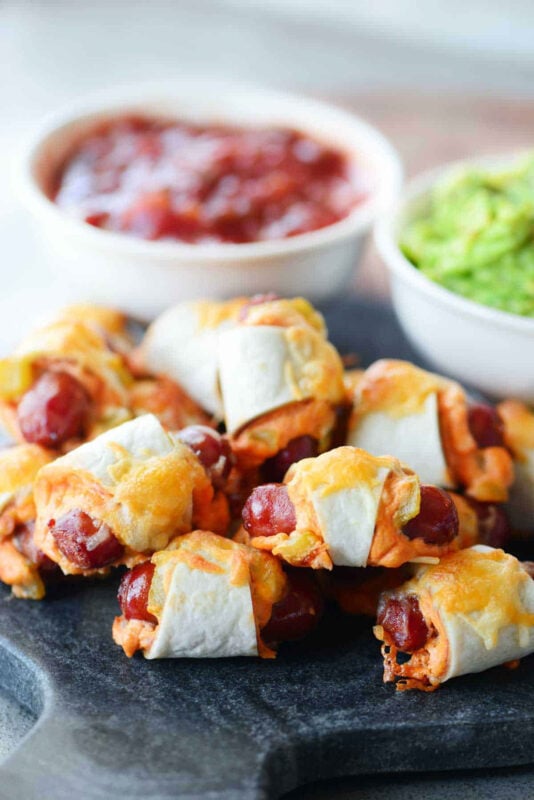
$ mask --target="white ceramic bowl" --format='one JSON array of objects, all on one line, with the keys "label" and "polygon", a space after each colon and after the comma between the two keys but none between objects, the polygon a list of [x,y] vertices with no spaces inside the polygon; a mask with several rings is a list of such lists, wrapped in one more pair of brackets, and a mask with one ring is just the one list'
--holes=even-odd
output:
[{"label": "white ceramic bowl", "polygon": [[[273,290],[283,295],[304,294],[316,300],[340,293],[350,279],[369,228],[380,213],[392,203],[401,187],[402,171],[400,161],[390,144],[377,130],[350,113],[315,100],[261,88],[203,80],[167,86],[120,89],[106,93],[48,119],[33,138],[22,158],[21,183],[24,202],[39,222],[53,262],[86,300],[114,304],[137,316],[149,318],[178,300],[209,296],[220,297]],[[221,244],[205,245],[145,241],[95,228],[64,213],[46,195],[43,189],[74,143],[102,119],[128,112],[162,115],[200,123],[219,122],[248,126],[290,126],[341,149],[368,170],[374,184],[368,197],[346,218],[321,230],[286,239],[246,244]]]},{"label": "white ceramic bowl", "polygon": [[431,188],[451,170],[474,165],[489,168],[497,168],[517,161],[521,154],[516,154],[454,163],[423,174],[410,182],[394,208],[377,223],[375,237],[378,249],[389,270],[394,307],[407,336],[418,350],[439,369],[495,397],[516,397],[534,404],[534,320],[490,308],[459,296],[433,282],[411,264],[401,251],[398,244],[400,234],[408,222],[424,214],[429,207]]}]

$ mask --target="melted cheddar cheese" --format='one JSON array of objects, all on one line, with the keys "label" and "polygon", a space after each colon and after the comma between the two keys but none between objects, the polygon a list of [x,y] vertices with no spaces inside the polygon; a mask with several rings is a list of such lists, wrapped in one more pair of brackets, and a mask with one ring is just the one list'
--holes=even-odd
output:
[{"label": "melted cheddar cheese", "polygon": [[421,412],[429,395],[438,392],[446,382],[438,376],[421,369],[408,362],[384,359],[376,362],[366,370],[363,376],[356,382],[355,393],[355,412],[356,418],[372,412],[384,412],[396,418]]},{"label": "melted cheddar cheese", "polygon": [[294,326],[286,329],[285,337],[290,357],[286,365],[286,373],[287,383],[293,387],[293,395],[295,400],[301,400],[310,397],[320,400],[325,400],[335,404],[344,402],[345,393],[343,378],[343,366],[340,358],[335,348],[320,335],[314,331],[305,328]]},{"label": "melted cheddar cheese", "polygon": [[347,401],[351,404],[357,389],[365,375],[365,370],[357,368],[352,369],[346,369],[344,373],[344,382],[347,393]]},{"label": "melted cheddar cheese", "polygon": [[487,552],[469,549],[443,557],[439,564],[427,569],[421,577],[403,588],[409,592],[417,594],[424,590],[430,593],[434,605],[438,607],[441,613],[469,617],[470,623],[484,641],[487,650],[495,647],[500,630],[507,625],[533,627],[534,623],[534,614],[524,609],[520,596],[520,588],[531,579],[516,558],[500,550],[491,549]]},{"label": "melted cheddar cheese", "polygon": [[14,545],[10,540],[2,540],[0,544],[0,581],[12,587],[13,596],[23,599],[41,600],[45,594],[45,588],[37,567],[28,560]]},{"label": "melted cheddar cheese", "polygon": [[126,656],[130,658],[139,650],[147,650],[152,645],[155,635],[155,626],[151,623],[146,621],[134,619],[127,620],[124,616],[115,617],[112,628],[112,636],[115,643],[122,647]]},{"label": "melted cheddar cheese", "polygon": [[[360,449],[346,446],[330,451],[316,458],[302,460],[291,467],[285,478],[289,496],[295,508],[297,523],[296,530],[289,534],[281,533],[268,537],[256,537],[252,539],[253,546],[267,550],[296,566],[332,569],[332,557],[316,508],[317,502],[336,494],[360,488],[369,493],[380,491],[376,516],[371,529],[372,537],[365,562],[349,565],[398,567],[409,561],[438,558],[449,549],[448,545],[429,545],[422,539],[408,539],[402,532],[402,527],[419,512],[420,492],[418,477],[391,456],[375,457]],[[360,535],[358,520],[354,519],[349,529],[343,532],[347,540]],[[369,524],[369,520],[361,520],[361,524]]]},{"label": "melted cheddar cheese", "polygon": [[122,356],[110,350],[102,336],[95,330],[81,322],[73,321],[65,321],[51,324],[34,332],[23,341],[15,351],[15,356],[38,365],[42,364],[46,365],[50,360],[71,363],[81,369],[99,378],[106,389],[105,396],[109,403],[112,398],[125,404],[127,387],[131,384],[132,379],[124,364]]},{"label": "melted cheddar cheese", "polygon": [[[358,448],[345,446],[326,453],[316,458],[305,459],[291,466],[285,481],[291,498],[297,503],[299,499],[311,492],[326,496],[332,493],[352,488],[356,484],[363,484],[372,489],[379,483],[378,472],[380,468],[404,473],[400,463],[392,457],[388,456],[376,457]],[[417,481],[414,475],[413,481],[416,486]]]},{"label": "melted cheddar cheese", "polygon": [[109,334],[113,338],[123,339],[125,345],[129,340],[126,330],[127,319],[124,313],[116,309],[109,307],[83,303],[78,303],[64,307],[54,315],[55,322],[81,322],[94,329],[99,333]]},{"label": "melted cheddar cheese", "polygon": [[289,299],[279,299],[249,306],[244,313],[243,325],[263,325],[287,327],[300,327],[305,326],[313,329],[322,336],[326,338],[327,332],[325,322],[321,314],[315,310],[309,302],[301,297]]},{"label": "melted cheddar cheese", "polygon": [[198,301],[191,306],[196,312],[199,328],[204,329],[208,328],[213,329],[217,328],[227,322],[237,321],[242,308],[247,304],[249,298],[243,297],[238,297],[231,300],[224,302],[211,301],[207,300],[203,301]]},{"label": "melted cheddar cheese", "polygon": [[190,531],[198,509],[208,507],[213,499],[213,488],[204,469],[197,458],[188,447],[168,437],[166,441],[167,452],[160,454],[149,449],[142,455],[134,456],[124,447],[112,441],[102,443],[101,460],[97,475],[72,463],[71,456],[63,457],[40,471],[34,490],[37,512],[35,538],[39,547],[67,573],[86,572],[73,567],[58,549],[48,527],[49,519],[58,519],[71,510],[81,509],[94,518],[106,523],[126,549],[124,558],[127,562],[133,554],[154,552],[165,547],[174,534]]},{"label": "melted cheddar cheese", "polygon": [[34,520],[36,514],[33,493],[33,483],[41,467],[49,463],[54,458],[51,453],[37,445],[25,444],[0,451],[0,581],[12,587],[13,594],[17,597],[29,599],[41,599],[45,593],[45,588],[37,567],[15,547],[11,537],[19,524],[27,523]]}]

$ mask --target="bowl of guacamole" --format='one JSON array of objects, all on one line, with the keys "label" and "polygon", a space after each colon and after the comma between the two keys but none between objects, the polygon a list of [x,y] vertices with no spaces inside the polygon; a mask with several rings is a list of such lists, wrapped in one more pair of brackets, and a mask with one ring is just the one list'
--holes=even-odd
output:
[{"label": "bowl of guacamole", "polygon": [[424,214],[408,223],[400,235],[399,244],[404,255],[427,277],[449,290],[468,299],[499,310],[527,317],[534,317],[534,152],[508,167],[496,169],[466,166],[443,177],[431,190],[429,206]]},{"label": "bowl of guacamole", "polygon": [[495,397],[515,396],[534,404],[534,152],[481,159],[446,166],[419,176],[409,183],[395,207],[379,221],[375,231],[377,247],[388,268],[394,307],[407,336],[421,353],[440,370]]}]

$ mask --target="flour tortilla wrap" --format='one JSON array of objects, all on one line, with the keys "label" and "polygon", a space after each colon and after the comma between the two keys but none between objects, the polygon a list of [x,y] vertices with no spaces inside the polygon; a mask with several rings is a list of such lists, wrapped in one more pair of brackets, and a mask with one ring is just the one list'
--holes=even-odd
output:
[{"label": "flour tortilla wrap", "polygon": [[285,592],[286,580],[280,565],[270,556],[205,531],[197,531],[176,540],[171,549],[155,554],[152,559],[155,569],[150,589],[148,607],[158,620],[153,640],[145,655],[149,659],[162,658],[195,657],[210,658],[235,656],[272,655],[261,641],[259,629],[270,617],[272,606]]},{"label": "flour tortilla wrap", "polygon": [[288,327],[264,325],[242,325],[219,335],[218,354],[220,380],[227,430],[233,434],[250,421],[270,411],[288,404],[311,398],[330,401],[334,404],[341,402],[344,397],[343,368],[337,352],[316,330],[308,326],[296,326]]},{"label": "flour tortilla wrap", "polygon": [[308,522],[309,508],[297,499],[302,497],[301,492],[305,492],[314,512],[316,521],[333,563],[338,566],[365,567],[367,563],[374,534],[380,501],[385,481],[390,471],[390,464],[379,465],[368,472],[360,462],[352,467],[345,461],[346,471],[344,477],[348,480],[339,480],[342,476],[329,469],[321,474],[316,471],[317,464],[305,464],[301,463],[301,469],[295,471],[288,485],[288,491],[295,504],[297,520],[297,529],[306,529]]},{"label": "flour tortilla wrap", "polygon": [[504,663],[518,659],[534,651],[534,582],[518,560],[505,552],[482,545],[479,545],[445,556],[438,565],[422,568],[418,576],[396,591],[394,595],[416,595],[427,626],[438,633],[429,639],[423,649],[413,654],[409,662],[393,666],[395,676],[434,686],[460,675],[479,672]]},{"label": "flour tortilla wrap", "polygon": [[60,554],[48,529],[48,520],[60,518],[70,510],[79,509],[107,524],[122,544],[135,552],[152,552],[164,548],[175,533],[191,530],[194,492],[210,502],[213,492],[205,471],[192,451],[165,431],[154,415],[144,415],[115,428],[74,450],[42,469],[36,481],[34,493],[37,511],[36,540],[41,548],[66,571],[70,571],[68,563]]},{"label": "flour tortilla wrap", "polygon": [[218,384],[217,341],[221,332],[235,325],[239,311],[246,301],[242,298],[223,303],[204,301],[181,303],[169,309],[156,319],[149,328],[138,352],[138,359],[141,366],[153,374],[165,375],[181,385],[194,400],[207,411],[221,419],[223,414]]},{"label": "flour tortilla wrap", "polygon": [[214,564],[220,568],[215,573],[181,560],[181,550],[159,554],[156,560],[156,568],[152,585],[165,586],[165,599],[153,643],[145,656],[150,659],[159,658],[249,656],[258,654],[256,630],[250,587],[249,575],[240,585],[232,585],[232,562],[217,559]]},{"label": "flour tortilla wrap", "polygon": [[348,443],[366,450],[375,455],[390,453],[409,465],[419,476],[422,482],[445,487],[452,487],[449,477],[440,434],[437,392],[430,392],[423,401],[420,410],[400,416],[393,416],[389,413],[381,411],[367,413],[361,416],[349,434]]}]

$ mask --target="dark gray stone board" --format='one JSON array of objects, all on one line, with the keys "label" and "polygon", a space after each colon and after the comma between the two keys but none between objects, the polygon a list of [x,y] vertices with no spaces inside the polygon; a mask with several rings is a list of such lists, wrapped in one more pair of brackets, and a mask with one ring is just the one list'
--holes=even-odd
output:
[{"label": "dark gray stone board", "polygon": [[[520,765],[534,762],[534,658],[525,659],[515,672],[502,668],[456,680],[434,694],[398,693],[383,684],[378,643],[373,639],[369,622],[330,616],[314,640],[282,648],[275,662],[256,659],[145,661],[141,656],[128,661],[111,640],[110,629],[116,611],[116,577],[108,583],[86,582],[57,590],[41,604],[10,600],[8,590],[0,589],[0,687],[37,718],[36,724],[0,766],[0,800],[117,800],[124,798],[202,798],[247,800],[276,797],[304,783],[341,775],[476,768]],[[358,351],[364,364],[381,355],[414,358],[390,312],[348,301],[325,309],[333,339],[343,352]]]}]

